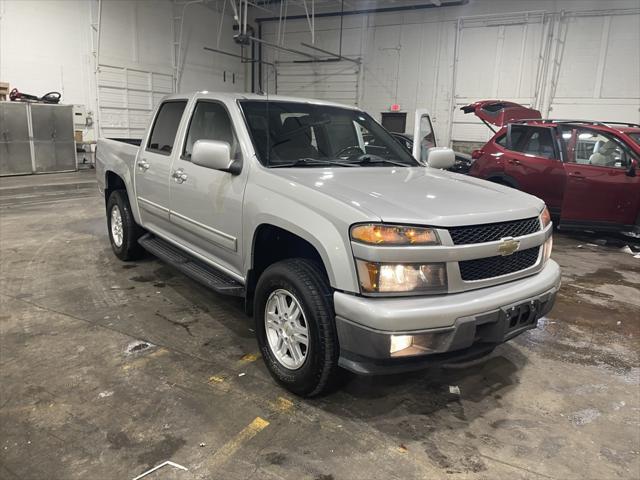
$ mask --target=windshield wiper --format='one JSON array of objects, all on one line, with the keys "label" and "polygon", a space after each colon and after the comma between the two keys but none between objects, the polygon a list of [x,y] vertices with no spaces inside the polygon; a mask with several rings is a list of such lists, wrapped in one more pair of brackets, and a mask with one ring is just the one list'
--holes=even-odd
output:
[{"label": "windshield wiper", "polygon": [[353,162],[342,162],[337,160],[325,159],[305,158],[301,158],[289,163],[277,164],[268,165],[271,168],[277,168],[300,167],[307,167],[305,166],[314,167],[321,166],[334,165],[346,167],[353,167],[355,166]]},{"label": "windshield wiper", "polygon": [[408,164],[387,159],[377,155],[371,154],[363,154],[356,159],[353,163],[362,165],[386,163],[397,166],[406,167],[410,166]]}]

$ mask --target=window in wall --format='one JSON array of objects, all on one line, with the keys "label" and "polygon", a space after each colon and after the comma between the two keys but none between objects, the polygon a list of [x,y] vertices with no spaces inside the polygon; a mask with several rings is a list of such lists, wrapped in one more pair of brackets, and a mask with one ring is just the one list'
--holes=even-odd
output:
[{"label": "window in wall", "polygon": [[148,143],[147,150],[153,151],[167,155],[171,153],[173,148],[177,131],[187,102],[185,101],[169,101],[162,104],[156,117]]},{"label": "window in wall", "polygon": [[184,158],[190,159],[195,142],[199,140],[213,140],[227,142],[230,146],[231,158],[236,159],[239,152],[239,145],[232,126],[231,120],[224,106],[216,102],[201,101],[197,103],[190,122],[183,153]]}]

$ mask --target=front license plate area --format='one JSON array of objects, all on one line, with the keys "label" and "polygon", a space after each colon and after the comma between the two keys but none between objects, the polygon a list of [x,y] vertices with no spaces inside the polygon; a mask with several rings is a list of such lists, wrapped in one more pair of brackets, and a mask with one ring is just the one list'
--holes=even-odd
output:
[{"label": "front license plate area", "polygon": [[504,308],[502,310],[505,320],[505,335],[508,336],[512,333],[519,330],[534,327],[536,322],[537,316],[539,309],[539,301],[535,300],[525,302]]}]

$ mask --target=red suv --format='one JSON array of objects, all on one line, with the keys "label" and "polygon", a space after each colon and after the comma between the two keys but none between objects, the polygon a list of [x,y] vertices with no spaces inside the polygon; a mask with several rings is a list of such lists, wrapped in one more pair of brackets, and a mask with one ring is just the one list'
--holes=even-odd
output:
[{"label": "red suv", "polygon": [[[567,228],[609,231],[640,231],[640,176],[636,175],[640,157],[640,125],[627,123],[542,119],[540,112],[515,103],[495,100],[485,100],[463,107],[464,113],[473,113],[496,133],[480,150],[473,151],[472,157],[476,160],[469,171],[470,175],[510,186],[534,195],[544,200],[561,227]],[[491,125],[500,127],[497,132]]]}]

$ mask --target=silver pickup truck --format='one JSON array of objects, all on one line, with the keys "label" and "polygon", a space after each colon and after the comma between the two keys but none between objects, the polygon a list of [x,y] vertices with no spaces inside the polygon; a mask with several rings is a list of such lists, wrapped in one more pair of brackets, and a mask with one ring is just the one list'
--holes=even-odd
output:
[{"label": "silver pickup truck", "polygon": [[542,200],[510,188],[442,170],[454,163],[451,149],[430,147],[428,114],[419,110],[415,130],[413,155],[374,120],[358,108],[311,100],[259,95],[198,92],[173,95],[162,100],[142,141],[106,139],[98,140],[96,169],[100,191],[104,192],[109,236],[114,253],[124,261],[136,259],[146,250],[217,292],[244,297],[247,312],[255,318],[255,331],[263,359],[274,378],[290,391],[303,396],[316,395],[334,386],[342,368],[360,374],[383,374],[414,370],[431,364],[467,361],[487,354],[500,344],[537,325],[537,320],[551,309],[560,284],[560,268],[550,257],[553,225]]}]

